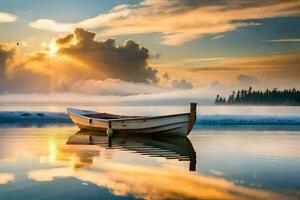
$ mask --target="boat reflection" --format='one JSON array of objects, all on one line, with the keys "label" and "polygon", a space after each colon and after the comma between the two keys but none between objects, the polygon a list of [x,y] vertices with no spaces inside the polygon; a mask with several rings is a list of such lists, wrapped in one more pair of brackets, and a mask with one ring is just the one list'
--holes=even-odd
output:
[{"label": "boat reflection", "polygon": [[[68,145],[95,145],[99,146],[103,148],[118,149],[124,151],[128,151],[151,157],[162,157],[168,159],[176,159],[179,161],[189,161],[189,171],[196,171],[196,153],[190,140],[186,137],[169,136],[149,135],[128,135],[124,134],[120,135],[114,135],[110,137],[99,135],[95,132],[85,130],[81,130],[74,135],[69,138],[67,142]],[[85,159],[89,159],[81,155],[80,158]]]}]

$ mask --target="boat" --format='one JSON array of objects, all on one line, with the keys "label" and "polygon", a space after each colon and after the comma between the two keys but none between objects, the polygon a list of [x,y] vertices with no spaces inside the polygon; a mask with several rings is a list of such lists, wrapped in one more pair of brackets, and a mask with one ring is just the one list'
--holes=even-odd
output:
[{"label": "boat", "polygon": [[67,112],[72,121],[82,130],[98,131],[99,132],[106,133],[109,137],[113,134],[159,134],[179,136],[187,136],[191,131],[196,120],[196,111],[197,103],[190,103],[190,112],[170,115],[156,116],[129,116],[113,114],[102,112],[97,112],[93,111],[83,110],[72,108],[67,108]]}]

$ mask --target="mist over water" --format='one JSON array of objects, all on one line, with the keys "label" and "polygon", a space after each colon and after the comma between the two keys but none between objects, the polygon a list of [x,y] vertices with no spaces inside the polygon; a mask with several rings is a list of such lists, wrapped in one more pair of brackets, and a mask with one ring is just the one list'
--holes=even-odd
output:
[{"label": "mist over water", "polygon": [[[195,124],[195,128],[208,129],[240,129],[271,130],[300,130],[300,111],[299,107],[293,106],[209,106],[199,105],[197,109],[197,119]],[[89,104],[84,104],[41,104],[22,104],[2,105],[0,113],[0,125],[14,125],[19,126],[25,125],[29,126],[42,125],[67,125],[72,123],[66,113],[66,107],[73,107],[90,110],[126,115],[154,116],[189,112],[189,105],[177,105],[159,106],[147,105],[117,106],[94,104]]]},{"label": "mist over water", "polygon": [[[58,103],[52,102],[43,102],[9,103],[0,103],[0,111],[34,111],[65,112],[67,107],[74,107],[82,109],[109,112],[129,114],[133,114],[133,113],[154,115],[167,114],[172,114],[180,112],[189,112],[189,101],[182,103],[178,104],[169,102],[165,104],[163,103],[157,104],[153,101],[151,104],[139,103],[137,102],[130,105],[116,105],[112,103],[79,102],[75,103],[70,103],[64,102]],[[300,115],[300,108],[297,106],[240,106],[220,106],[200,104],[198,102],[197,113],[203,115],[266,115],[270,116],[289,115]]]}]

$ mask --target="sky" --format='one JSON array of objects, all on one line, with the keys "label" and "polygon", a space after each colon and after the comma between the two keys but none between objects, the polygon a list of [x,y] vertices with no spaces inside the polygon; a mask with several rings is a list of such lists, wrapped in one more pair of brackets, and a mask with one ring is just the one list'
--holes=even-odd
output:
[{"label": "sky", "polygon": [[256,89],[300,87],[300,0],[254,0],[250,1],[234,0],[183,0],[144,0],[140,1],[102,0],[38,0],[2,0],[0,4],[0,94],[2,98],[18,94],[75,94],[105,96],[130,96],[135,98],[143,96],[147,99],[154,97],[175,98],[187,97],[212,98],[217,94],[228,95],[232,90],[243,89],[251,86]]}]

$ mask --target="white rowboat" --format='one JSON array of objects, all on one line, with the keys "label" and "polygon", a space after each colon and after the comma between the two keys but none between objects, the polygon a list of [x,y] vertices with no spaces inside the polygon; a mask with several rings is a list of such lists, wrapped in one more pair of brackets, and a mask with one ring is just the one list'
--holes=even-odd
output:
[{"label": "white rowboat", "polygon": [[196,119],[196,103],[190,103],[190,113],[184,113],[171,115],[155,116],[125,116],[113,114],[105,113],[100,113],[92,111],[82,110],[71,108],[67,108],[67,111],[73,123],[77,125],[80,129],[85,130],[105,132],[109,137],[114,133],[137,134],[157,134],[155,133],[171,135],[184,136],[188,135],[192,129]]}]

